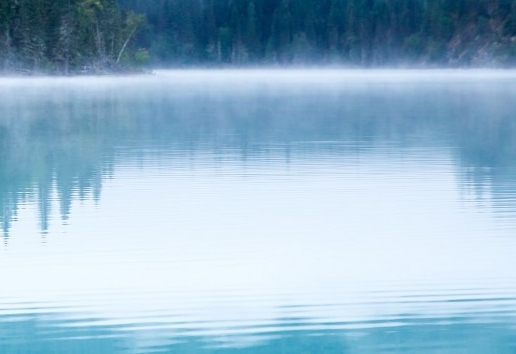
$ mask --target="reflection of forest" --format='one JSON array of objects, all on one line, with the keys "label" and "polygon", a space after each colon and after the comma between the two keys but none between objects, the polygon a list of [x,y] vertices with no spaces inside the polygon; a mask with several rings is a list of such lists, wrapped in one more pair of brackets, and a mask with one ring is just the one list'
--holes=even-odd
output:
[{"label": "reflection of forest", "polygon": [[[458,183],[471,185],[478,189],[489,187],[493,204],[516,212],[516,123],[511,115],[516,107],[515,92],[502,84],[495,87],[435,84],[424,86],[398,85],[394,89],[387,84],[377,84],[326,89],[314,87],[306,91],[264,88],[255,91],[245,90],[216,92],[208,88],[189,89],[162,83],[140,87],[108,85],[104,88],[94,85],[61,85],[48,83],[48,86],[0,86],[0,221],[6,239],[20,204],[31,201],[38,203],[43,233],[47,230],[53,193],[57,192],[62,220],[68,219],[73,198],[99,198],[103,177],[112,173],[118,158],[116,152],[121,150],[142,151],[149,147],[160,149],[180,149],[184,151],[237,149],[245,156],[257,154],[271,143],[289,146],[294,141],[344,141],[360,146],[373,146],[380,143],[394,143],[399,146],[426,144],[447,146],[456,152],[462,178]],[[313,144],[307,154],[324,154],[324,146]],[[124,158],[131,158],[131,154],[123,154]]]},{"label": "reflection of forest", "polygon": [[91,195],[95,198],[99,198],[101,183],[101,175],[111,166],[112,156],[109,156],[109,147],[102,143],[102,138],[87,133],[67,135],[63,132],[46,132],[35,127],[41,122],[36,121],[29,123],[29,129],[16,137],[20,130],[13,134],[19,127],[14,123],[3,129],[8,132],[2,136],[2,148],[0,164],[0,221],[5,236],[7,236],[12,220],[16,218],[18,206],[22,203],[29,201],[37,201],[41,219],[40,224],[43,233],[47,231],[53,196],[52,192],[57,190],[62,220],[66,220],[69,214],[73,197],[85,198]]},{"label": "reflection of forest", "polygon": [[482,202],[487,201],[494,212],[499,214],[516,213],[516,121],[513,113],[516,106],[515,96],[507,86],[505,91],[501,91],[479,98],[469,107],[465,106],[450,125],[454,141],[457,146],[460,167],[461,187],[470,191],[475,200]]},{"label": "reflection of forest", "polygon": [[1,148],[0,171],[0,223],[3,229],[4,237],[8,237],[10,226],[17,215],[19,204],[26,202],[37,202],[40,215],[40,226],[43,233],[47,232],[52,203],[53,191],[57,192],[61,217],[65,221],[69,215],[73,197],[84,199],[88,197],[100,198],[101,176],[111,169],[113,156],[110,152],[111,146],[105,142],[106,136],[96,130],[102,128],[94,116],[80,116],[80,111],[83,107],[64,106],[60,107],[43,102],[41,106],[34,105],[31,99],[13,99],[3,101],[0,105],[0,143]]}]

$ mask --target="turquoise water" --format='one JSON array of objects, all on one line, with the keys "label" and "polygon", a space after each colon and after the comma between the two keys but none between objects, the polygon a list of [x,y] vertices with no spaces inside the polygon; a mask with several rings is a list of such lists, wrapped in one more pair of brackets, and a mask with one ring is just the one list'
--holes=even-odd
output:
[{"label": "turquoise water", "polygon": [[142,77],[0,79],[0,249],[0,353],[150,353],[512,353],[516,352],[516,95],[516,72],[508,71],[165,71]]}]

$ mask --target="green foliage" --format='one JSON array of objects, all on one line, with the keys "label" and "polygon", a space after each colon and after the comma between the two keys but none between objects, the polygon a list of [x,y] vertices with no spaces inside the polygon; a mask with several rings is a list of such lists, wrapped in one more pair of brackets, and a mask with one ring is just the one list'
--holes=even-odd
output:
[{"label": "green foliage", "polygon": [[420,58],[423,53],[425,49],[425,43],[420,33],[415,33],[404,39],[404,50],[409,58],[414,59]]},{"label": "green foliage", "polygon": [[[458,63],[482,63],[479,58],[485,61],[511,63],[514,57],[512,48],[516,34],[516,0],[201,0],[197,1],[177,0],[144,1],[138,0],[1,0],[0,5],[0,69],[31,70],[43,70],[69,73],[87,67],[99,72],[123,66],[139,65],[143,62],[161,66],[218,63],[238,65],[266,62],[280,64],[303,63],[340,63],[348,65],[391,65],[399,63],[454,65]],[[150,48],[145,53],[138,53],[138,48]]]},{"label": "green foliage", "polygon": [[146,49],[142,48],[139,48],[134,55],[134,60],[138,65],[142,65],[147,63],[149,61],[150,57],[149,53]]},{"label": "green foliage", "polygon": [[516,36],[516,0],[514,0],[511,5],[510,12],[504,27],[504,34],[512,36]]},{"label": "green foliage", "polygon": [[219,60],[223,62],[229,62],[231,59],[233,37],[231,29],[228,27],[223,27],[219,29],[218,38],[219,56]]}]

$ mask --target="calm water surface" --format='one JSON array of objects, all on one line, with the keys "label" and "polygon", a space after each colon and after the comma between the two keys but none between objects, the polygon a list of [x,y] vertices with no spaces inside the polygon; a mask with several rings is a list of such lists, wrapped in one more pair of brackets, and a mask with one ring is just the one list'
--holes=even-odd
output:
[{"label": "calm water surface", "polygon": [[140,77],[0,79],[0,228],[0,352],[5,353],[407,353],[516,353],[516,72],[508,71],[175,71]]}]

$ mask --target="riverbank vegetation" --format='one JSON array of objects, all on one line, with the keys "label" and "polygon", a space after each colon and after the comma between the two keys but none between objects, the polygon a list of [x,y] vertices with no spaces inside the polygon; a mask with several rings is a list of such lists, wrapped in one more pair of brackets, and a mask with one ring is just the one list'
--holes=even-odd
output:
[{"label": "riverbank vegetation", "polygon": [[145,19],[144,15],[121,9],[115,0],[1,0],[0,5],[0,70],[18,73],[57,72],[66,74],[71,73],[100,73],[104,71],[117,71],[133,66],[138,60],[138,53],[127,46]]},{"label": "riverbank vegetation", "polygon": [[355,67],[386,66],[504,67],[516,64],[516,0],[200,0],[196,1],[180,0],[4,0],[0,2],[0,69],[19,71],[38,71],[66,73],[114,71],[138,67],[144,64],[163,67],[178,66],[219,66],[331,64]]}]

